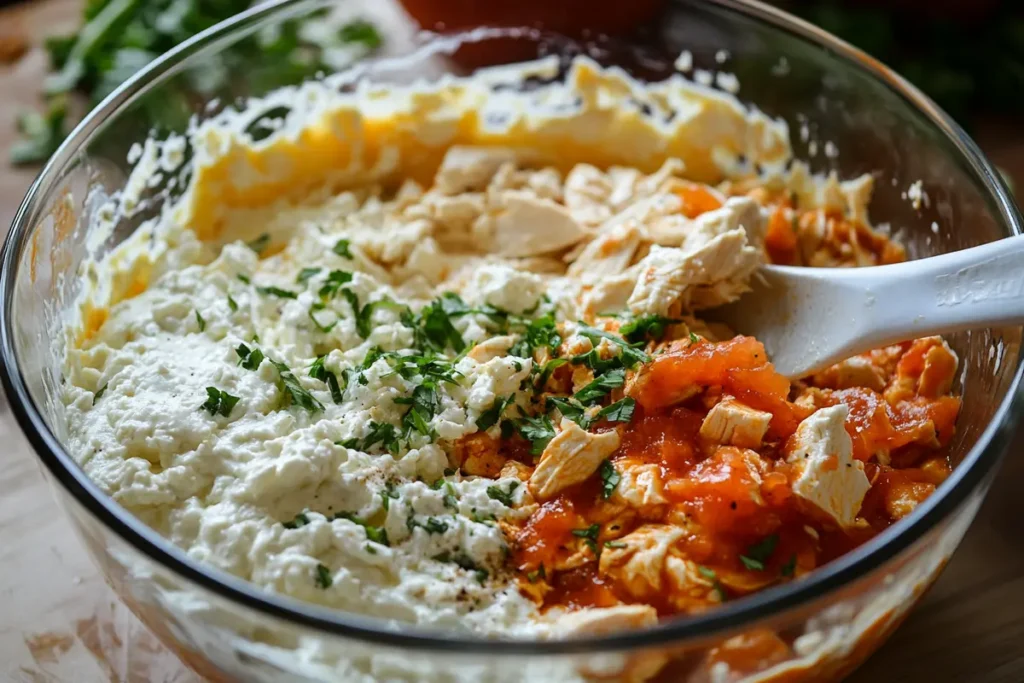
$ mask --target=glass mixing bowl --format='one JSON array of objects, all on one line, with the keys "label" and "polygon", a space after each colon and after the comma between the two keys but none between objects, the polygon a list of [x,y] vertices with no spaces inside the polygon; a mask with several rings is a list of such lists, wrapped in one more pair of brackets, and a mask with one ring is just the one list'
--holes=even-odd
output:
[{"label": "glass mixing bowl", "polygon": [[[102,201],[126,183],[128,148],[155,129],[160,136],[281,83],[280,54],[253,49],[253,39],[329,4],[315,0],[289,0],[255,8],[185,43],[132,78],[86,118],[47,165],[24,199],[4,250],[0,289],[2,300],[2,378],[15,416],[45,467],[60,500],[107,579],[133,611],[194,670],[216,681],[558,681],[578,676],[629,681],[829,680],[846,674],[879,646],[937,576],[962,538],[996,472],[1020,411],[1020,328],[993,329],[953,335],[949,340],[963,361],[956,389],[965,400],[950,454],[957,468],[936,494],[880,536],[804,578],[724,605],[705,614],[668,620],[651,629],[571,640],[542,642],[507,641],[428,631],[311,606],[264,591],[195,561],[113,503],[84,475],[62,446],[66,436],[61,398],[60,318],[82,285],[77,275],[84,260],[108,252],[139,225],[126,220],[105,240],[88,234]],[[681,49],[689,50],[698,69],[731,71],[740,77],[739,98],[789,123],[797,158],[807,159],[816,171],[836,170],[843,178],[871,171],[877,180],[871,215],[889,224],[916,258],[1020,234],[1022,221],[997,173],[963,131],[919,92],[879,63],[827,34],[767,6],[730,0],[687,0],[664,4],[661,15],[629,39],[576,42],[531,29],[514,41],[477,31],[476,43],[495,49],[474,51],[473,58],[504,59],[513,52],[569,54],[582,51],[644,79],[665,78]],[[391,55],[360,62],[356,76],[385,82],[462,70],[469,61],[445,57],[444,49],[424,49],[398,9],[383,2],[337,4],[369,13],[395,29],[385,36]],[[171,178],[148,195],[152,211],[187,179]],[[908,187],[919,180],[928,200],[916,207],[907,198]],[[310,69],[295,68],[283,80],[310,77]],[[228,78],[208,79],[217,68]]]}]

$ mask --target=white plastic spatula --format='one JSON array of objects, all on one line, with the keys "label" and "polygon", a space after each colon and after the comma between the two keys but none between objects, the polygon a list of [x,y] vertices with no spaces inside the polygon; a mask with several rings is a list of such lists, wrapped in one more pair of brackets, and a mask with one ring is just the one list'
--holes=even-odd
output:
[{"label": "white plastic spatula", "polygon": [[892,265],[860,268],[817,268],[766,266],[753,278],[751,291],[732,304],[715,310],[707,316],[726,323],[739,333],[755,337],[763,343],[778,372],[792,379],[800,378],[856,354],[885,345],[930,335],[1009,324],[1024,324],[1024,234],[949,254]]}]

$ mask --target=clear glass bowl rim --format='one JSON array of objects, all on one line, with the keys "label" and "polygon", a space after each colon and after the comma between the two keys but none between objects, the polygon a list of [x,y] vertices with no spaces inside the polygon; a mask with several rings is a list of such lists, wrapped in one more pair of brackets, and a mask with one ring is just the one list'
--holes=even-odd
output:
[{"label": "clear glass bowl rim", "polygon": [[[597,637],[544,641],[486,638],[403,625],[398,627],[377,619],[313,605],[262,591],[247,582],[191,560],[182,551],[113,502],[78,467],[48,427],[28,391],[14,346],[14,286],[20,261],[45,198],[50,195],[62,173],[108,117],[140,95],[180,70],[184,61],[199,51],[212,50],[238,32],[272,18],[283,20],[324,3],[316,0],[277,0],[246,11],[182,43],[133,76],[86,116],[43,168],[20,205],[3,249],[0,282],[0,374],[14,417],[39,458],[63,488],[109,530],[157,564],[228,601],[291,624],[338,637],[408,649],[476,655],[561,655],[621,651],[699,641],[804,607],[884,566],[953,514],[997,467],[1024,409],[1021,387],[1024,361],[1018,360],[1012,383],[991,421],[947,481],[916,511],[864,545],[797,581],[768,589],[700,615],[671,619],[650,628]],[[722,7],[824,48],[882,83],[925,116],[952,143],[992,197],[1009,234],[1022,234],[1024,222],[1000,176],[965,132],[924,94],[878,61],[832,35],[781,10],[755,0],[685,0],[679,4]]]}]

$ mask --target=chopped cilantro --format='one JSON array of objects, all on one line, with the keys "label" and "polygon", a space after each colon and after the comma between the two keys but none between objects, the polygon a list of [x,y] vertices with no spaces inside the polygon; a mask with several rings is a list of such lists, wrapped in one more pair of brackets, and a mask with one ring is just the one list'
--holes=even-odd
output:
[{"label": "chopped cilantro", "polygon": [[601,463],[599,470],[602,482],[602,497],[609,500],[617,486],[621,480],[621,476],[609,459]]},{"label": "chopped cilantro", "polygon": [[296,281],[298,284],[302,284],[318,274],[322,269],[318,267],[306,267],[301,270],[297,276]]},{"label": "chopped cilantro", "polygon": [[784,577],[792,577],[795,572],[797,558],[794,553],[787,562],[781,567],[780,571],[780,575]]},{"label": "chopped cilantro", "polygon": [[263,233],[257,238],[246,243],[248,247],[258,254],[261,254],[269,245],[271,239],[269,233]]},{"label": "chopped cilantro", "polygon": [[281,288],[274,286],[257,286],[256,288],[257,292],[263,295],[287,299],[297,299],[297,293]]},{"label": "chopped cilantro", "polygon": [[333,579],[331,572],[324,564],[318,564],[316,568],[316,582],[319,587],[326,589],[332,585]]},{"label": "chopped cilantro", "polygon": [[347,239],[339,239],[334,246],[332,250],[334,253],[344,258],[353,259],[353,256],[350,250],[350,241]]},{"label": "chopped cilantro", "polygon": [[531,442],[531,455],[537,456],[541,454],[547,445],[555,436],[555,432],[554,427],[550,419],[546,416],[541,416],[537,417],[524,417],[517,421],[515,425],[521,435],[527,440]]},{"label": "chopped cilantro", "polygon": [[281,380],[285,390],[290,397],[292,404],[314,413],[323,410],[323,405],[304,388],[289,368],[283,363],[271,360],[270,361],[278,371]]},{"label": "chopped cilantro", "polygon": [[103,385],[95,394],[93,400],[93,405],[95,405],[104,394],[109,386],[109,382]]},{"label": "chopped cilantro", "polygon": [[486,492],[489,498],[496,500],[510,508],[514,506],[513,495],[519,485],[519,481],[514,481],[509,486],[508,490],[504,491],[496,485],[487,487]]},{"label": "chopped cilantro", "polygon": [[298,513],[291,521],[283,523],[283,526],[288,529],[295,529],[300,528],[310,523],[308,516],[304,513]]},{"label": "chopped cilantro", "polygon": [[206,328],[206,321],[201,315],[198,310],[195,310],[195,315],[200,332],[204,332]]},{"label": "chopped cilantro", "polygon": [[773,534],[766,537],[757,543],[750,546],[743,555],[739,558],[746,568],[755,571],[764,571],[766,563],[770,560],[778,544],[779,538],[777,534]]},{"label": "chopped cilantro", "polygon": [[251,349],[243,343],[236,348],[236,353],[240,359],[238,365],[246,369],[256,371],[264,359],[264,355],[261,350],[257,348]]},{"label": "chopped cilantro", "polygon": [[206,401],[199,407],[209,412],[211,416],[219,414],[224,417],[228,417],[240,398],[229,394],[213,387],[207,387],[206,390],[208,396]]},{"label": "chopped cilantro", "polygon": [[623,385],[625,381],[625,371],[621,368],[617,368],[597,377],[591,382],[575,393],[573,398],[584,405],[593,403],[601,399],[611,391]]},{"label": "chopped cilantro", "polygon": [[611,422],[631,422],[635,409],[635,400],[630,397],[626,397],[601,409],[596,416],[596,420],[605,419]]},{"label": "chopped cilantro", "polygon": [[624,339],[632,343],[650,340],[657,341],[661,340],[664,336],[667,326],[680,321],[655,314],[647,314],[634,319],[622,325],[618,330]]}]

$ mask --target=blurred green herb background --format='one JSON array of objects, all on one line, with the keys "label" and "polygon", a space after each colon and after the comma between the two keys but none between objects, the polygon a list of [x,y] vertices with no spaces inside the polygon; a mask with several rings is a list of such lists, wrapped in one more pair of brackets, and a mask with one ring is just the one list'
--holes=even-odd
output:
[{"label": "blurred green herb background", "polygon": [[[80,30],[72,35],[48,37],[45,44],[52,69],[43,86],[46,102],[45,111],[24,112],[17,121],[21,138],[10,150],[10,161],[15,164],[35,164],[49,158],[70,131],[75,102],[91,109],[139,69],[186,39],[250,7],[250,0],[87,0]],[[230,90],[231,73],[245,68],[251,89],[262,92],[350,62],[380,46],[382,39],[375,26],[359,19],[332,26],[327,10],[279,26],[272,32],[263,32],[207,64],[201,72],[189,73],[192,94],[206,94]],[[153,120],[164,122],[168,128],[181,128],[193,109],[188,102],[189,92],[181,91],[151,102]],[[247,64],[272,64],[254,72]],[[259,60],[248,57],[259,53]]]}]

